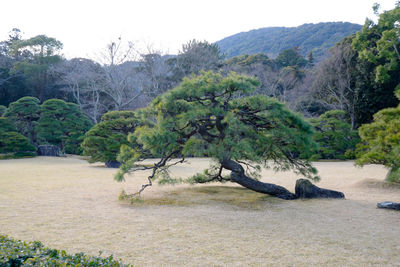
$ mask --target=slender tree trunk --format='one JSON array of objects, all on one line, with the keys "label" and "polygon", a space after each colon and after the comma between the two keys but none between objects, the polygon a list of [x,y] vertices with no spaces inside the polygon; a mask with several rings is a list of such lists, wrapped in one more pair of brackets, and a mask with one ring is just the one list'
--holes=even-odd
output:
[{"label": "slender tree trunk", "polygon": [[231,171],[231,180],[249,189],[257,192],[271,195],[279,198],[288,200],[297,199],[296,195],[292,193],[285,188],[274,184],[266,183],[261,182],[246,176],[244,170],[242,166],[236,162],[230,159],[225,159],[220,163],[224,168]]}]

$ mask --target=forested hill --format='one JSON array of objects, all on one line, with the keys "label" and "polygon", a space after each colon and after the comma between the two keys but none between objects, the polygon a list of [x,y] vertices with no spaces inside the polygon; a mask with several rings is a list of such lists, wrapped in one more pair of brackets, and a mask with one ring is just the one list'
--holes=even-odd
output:
[{"label": "forested hill", "polygon": [[345,37],[362,29],[361,25],[345,22],[326,22],[328,23],[306,24],[296,27],[271,27],[258,29],[239,33],[225,38],[215,43],[219,45],[221,50],[228,58],[244,54],[266,53],[269,56],[274,57],[282,51],[288,49],[295,47],[299,47],[301,55],[306,56],[311,50],[315,58],[322,56],[327,50]]}]

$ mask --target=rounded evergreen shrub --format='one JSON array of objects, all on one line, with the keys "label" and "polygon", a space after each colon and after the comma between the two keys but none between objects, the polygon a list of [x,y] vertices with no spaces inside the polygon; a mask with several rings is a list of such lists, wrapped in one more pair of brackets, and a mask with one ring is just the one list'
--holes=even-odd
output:
[{"label": "rounded evergreen shrub", "polygon": [[63,152],[73,154],[81,154],[82,150],[80,144],[83,140],[85,132],[89,130],[92,125],[90,121],[79,109],[76,104],[66,102],[59,99],[48,99],[40,106],[41,116],[35,129],[37,133],[38,144],[49,144],[58,146]]},{"label": "rounded evergreen shrub", "polygon": [[118,168],[117,158],[121,145],[128,144],[127,136],[134,131],[137,127],[142,125],[142,121],[139,115],[133,111],[110,111],[103,115],[101,119],[101,122],[93,126],[86,134],[82,144],[83,154],[89,157],[88,161],[92,163],[95,162],[105,162],[108,166],[112,166],[113,164]]},{"label": "rounded evergreen shrub", "polygon": [[36,154],[36,148],[32,145],[30,143],[28,139],[24,136],[16,132],[0,132],[0,153],[6,154],[7,155],[2,157],[4,158],[15,157],[35,156]]},{"label": "rounded evergreen shrub", "polygon": [[40,102],[38,98],[32,97],[26,96],[28,97],[23,97],[14,102],[10,104],[3,116],[8,117],[15,127],[18,132],[29,139],[32,144],[33,144],[36,138],[34,129],[37,122],[40,116]]},{"label": "rounded evergreen shrub", "polygon": [[0,105],[0,116],[4,116],[2,115],[6,112],[7,108],[6,106]]}]

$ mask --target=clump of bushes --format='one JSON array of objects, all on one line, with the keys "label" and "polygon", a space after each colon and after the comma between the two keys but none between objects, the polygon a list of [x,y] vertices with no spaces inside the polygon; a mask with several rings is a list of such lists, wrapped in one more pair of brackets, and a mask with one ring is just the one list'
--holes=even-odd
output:
[{"label": "clump of bushes", "polygon": [[69,255],[63,250],[51,249],[43,246],[41,242],[36,241],[32,242],[25,242],[12,239],[4,235],[0,235],[0,266],[8,267],[27,266],[116,266],[131,266],[129,265],[123,264],[119,261],[115,260],[112,255],[106,258],[85,255],[84,253],[78,253],[74,255]]},{"label": "clump of bushes", "polygon": [[88,118],[81,112],[76,104],[66,102],[59,99],[49,99],[41,104],[38,98],[28,96],[19,99],[9,105],[6,110],[4,106],[0,106],[0,154],[0,158],[16,158],[26,156],[36,156],[37,145],[52,145],[58,147],[63,153],[78,154],[83,153],[80,144],[83,140],[85,132],[91,128],[92,124]]},{"label": "clump of bushes", "polygon": [[0,116],[2,116],[5,112],[7,109],[8,108],[2,105],[0,105]]},{"label": "clump of bushes", "polygon": [[340,110],[332,110],[326,112],[317,118],[309,119],[314,128],[315,132],[313,139],[318,144],[318,148],[314,151],[313,160],[322,159],[355,159],[355,149],[356,145],[360,140],[357,131],[351,129],[351,125],[346,120],[345,112]]},{"label": "clump of bushes", "polygon": [[82,150],[80,144],[83,140],[85,133],[91,128],[92,124],[88,118],[80,111],[77,105],[73,103],[69,103],[59,99],[51,99],[44,101],[40,108],[40,117],[35,128],[38,144],[49,144],[57,146],[65,153],[74,154],[81,154]]},{"label": "clump of bushes", "polygon": [[0,116],[0,159],[15,158],[35,156],[36,149],[29,141],[29,139],[17,132],[15,128],[9,120],[9,119]]},{"label": "clump of bushes", "polygon": [[97,161],[101,162],[105,162],[107,167],[112,167],[114,166],[119,167],[119,163],[117,160],[117,156],[120,151],[120,146],[129,144],[127,137],[130,133],[134,132],[136,128],[143,125],[143,121],[140,117],[139,112],[129,111],[110,111],[103,115],[100,122],[92,127],[86,134],[81,146],[82,146],[84,155],[89,157],[88,161],[92,163]]},{"label": "clump of bushes", "polygon": [[[393,182],[400,182],[400,105],[394,108],[388,108],[381,110],[374,115],[374,119],[371,123],[362,125],[359,129],[359,133],[362,141],[357,147],[357,164],[361,166],[368,164],[382,164],[389,168],[389,172],[387,178],[388,181]],[[396,91],[396,96],[400,101],[400,84]]]}]

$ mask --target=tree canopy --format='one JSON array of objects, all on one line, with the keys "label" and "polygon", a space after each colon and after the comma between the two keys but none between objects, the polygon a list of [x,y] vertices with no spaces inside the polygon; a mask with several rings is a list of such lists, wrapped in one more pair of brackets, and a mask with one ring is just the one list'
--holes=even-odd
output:
[{"label": "tree canopy", "polygon": [[[293,170],[297,173],[311,179],[318,179],[315,168],[306,160],[299,160],[297,151],[303,151],[306,155],[315,145],[312,139],[313,130],[311,125],[300,116],[285,108],[284,104],[272,98],[260,95],[246,96],[256,89],[259,83],[256,79],[231,73],[226,77],[214,72],[203,72],[201,75],[185,79],[179,86],[156,98],[146,110],[155,122],[154,127],[144,126],[137,128],[130,139],[139,144],[136,148],[122,147],[119,159],[123,164],[115,178],[122,182],[126,173],[138,170],[151,169],[152,173],[149,178],[149,184],[143,186],[142,190],[151,185],[153,180],[158,179],[164,182],[174,182],[181,181],[167,175],[166,169],[174,157],[207,156],[214,160],[214,164],[202,173],[189,178],[186,182],[194,183],[219,182],[231,181],[253,190],[286,199],[292,199],[296,196],[283,187],[257,181],[258,172],[262,166],[278,170]],[[152,166],[141,165],[140,161],[154,155],[161,156],[160,160]],[[223,175],[223,170],[231,171],[230,176]]]},{"label": "tree canopy", "polygon": [[[379,18],[377,23],[375,23],[371,20],[367,19],[365,24],[361,31],[357,33],[353,43],[354,46],[359,52],[360,57],[373,63],[376,64],[375,75],[376,81],[381,83],[390,82],[390,80],[396,77],[392,75],[400,70],[400,32],[399,28],[400,12],[400,5],[399,1],[394,9],[379,14]],[[379,5],[375,5],[374,8],[376,14],[378,14]]]}]

